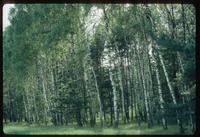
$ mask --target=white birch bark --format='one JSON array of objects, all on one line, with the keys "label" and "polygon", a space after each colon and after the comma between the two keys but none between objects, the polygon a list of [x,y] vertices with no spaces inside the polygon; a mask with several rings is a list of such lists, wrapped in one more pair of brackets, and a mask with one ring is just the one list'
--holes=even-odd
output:
[{"label": "white birch bark", "polygon": [[[153,61],[154,59],[155,64],[156,78],[158,87],[159,99],[160,106],[162,114],[163,113],[165,113],[164,106],[164,102],[165,104],[163,97],[161,86],[160,79],[159,71],[158,70],[158,66],[156,61],[153,55],[152,54]],[[162,124],[164,129],[168,128],[167,127],[166,121],[165,117],[162,117]]]},{"label": "white birch bark", "polygon": [[[113,96],[114,100],[113,98],[114,110],[114,127],[116,127],[117,129],[118,125],[118,115],[117,108],[118,110],[117,101],[117,96],[116,85],[113,78],[113,74],[111,68],[111,56],[109,52],[108,55],[108,59],[110,66],[108,69],[109,69],[109,76],[111,83],[113,91]],[[105,30],[106,39],[104,45],[104,49],[108,47],[107,46],[109,35],[109,27],[108,29],[109,23],[108,16],[106,15],[106,11],[104,6],[103,11],[105,19],[105,28],[106,32]]]},{"label": "white birch bark", "polygon": [[116,128],[118,125],[118,121],[117,106],[117,95],[116,86],[113,78],[113,74],[110,68],[109,69],[109,75],[113,90],[113,96],[114,100],[113,98],[114,108],[114,124]]},{"label": "white birch bark", "polygon": [[[44,116],[45,124],[47,124],[47,112],[49,108],[47,99],[46,92],[45,81],[44,74],[42,66],[40,68],[40,73],[42,84],[43,95],[44,101]],[[45,65],[40,63],[42,63],[40,59],[37,60],[39,61],[38,64],[41,65]]]},{"label": "white birch bark", "polygon": [[[165,65],[161,54],[158,52],[159,60],[160,58],[161,65],[163,69],[165,77],[166,78],[168,87],[170,91],[170,94],[172,98],[173,103],[176,105],[177,105],[177,101],[176,100],[174,91],[171,85],[171,81],[170,83],[169,78]],[[179,126],[180,122],[180,121],[178,117],[179,117],[178,113],[176,110],[177,123]]]},{"label": "white birch bark", "polygon": [[36,122],[37,122],[39,118],[38,114],[38,110],[36,104],[36,99],[34,91],[33,92],[33,101],[35,110],[36,118],[35,117]]},{"label": "white birch bark", "polygon": [[26,119],[27,117],[29,121],[29,116],[27,108],[27,105],[25,101],[25,97],[26,95],[23,96],[23,102],[24,104]]},{"label": "white birch bark", "polygon": [[144,79],[144,75],[142,71],[141,64],[141,62],[139,54],[137,49],[136,47],[136,51],[138,62],[140,72],[142,84],[142,87],[144,92],[145,106],[147,118],[148,126],[150,126],[150,118],[149,109],[147,96],[147,92],[145,83]]},{"label": "white birch bark", "polygon": [[167,81],[167,84],[170,91],[170,94],[172,98],[174,104],[177,105],[177,101],[176,100],[174,91],[171,85],[171,81],[170,83],[169,78],[164,62],[162,56],[159,52],[158,55],[161,63],[162,69],[163,67],[164,74]]},{"label": "white birch bark", "polygon": [[126,122],[125,113],[125,107],[124,94],[123,86],[122,79],[122,73],[120,68],[120,64],[121,60],[119,58],[120,62],[119,60],[117,68],[118,72],[118,75],[116,76],[118,76],[121,93],[122,105],[122,117],[124,121],[125,122]]},{"label": "white birch bark", "polygon": [[95,81],[93,82],[95,82],[95,86],[97,91],[98,100],[99,104],[100,115],[101,127],[103,127],[103,115],[102,104],[100,96],[100,92],[98,86],[95,72],[94,71],[93,67],[92,66],[92,70],[94,77]]}]

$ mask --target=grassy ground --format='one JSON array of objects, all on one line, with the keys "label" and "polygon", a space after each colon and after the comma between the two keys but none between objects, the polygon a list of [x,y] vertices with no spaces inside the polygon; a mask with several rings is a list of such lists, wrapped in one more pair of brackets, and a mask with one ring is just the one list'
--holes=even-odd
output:
[{"label": "grassy ground", "polygon": [[[74,126],[73,127],[71,126],[40,126],[36,125],[16,124],[4,124],[4,125],[3,129],[5,134],[18,134],[22,135],[33,134],[49,134],[47,135],[53,134],[51,135],[62,134],[68,135],[70,134],[75,135],[86,134],[101,134],[105,135],[122,134],[130,134],[134,135],[143,134],[148,134],[152,135],[157,134],[179,134],[179,131],[177,126],[173,125],[169,126],[168,129],[169,130],[163,130],[162,127],[158,126],[153,127],[152,129],[148,129],[146,125],[144,124],[141,125],[141,127],[138,127],[138,126],[134,124],[120,125],[118,129],[115,129],[111,127],[108,127],[101,129],[98,127],[92,128],[88,127],[84,127],[78,128]],[[186,134],[192,134],[188,132],[187,132]]]}]

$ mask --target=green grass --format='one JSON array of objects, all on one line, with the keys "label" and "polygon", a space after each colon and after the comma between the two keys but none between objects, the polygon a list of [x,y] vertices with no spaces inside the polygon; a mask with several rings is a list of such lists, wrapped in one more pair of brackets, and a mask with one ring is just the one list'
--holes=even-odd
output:
[{"label": "green grass", "polygon": [[[18,134],[22,135],[33,134],[38,135],[42,134],[46,134],[50,135],[50,134],[54,135],[61,134],[69,135],[74,135],[87,134],[85,135],[92,134],[101,134],[105,135],[122,134],[136,135],[141,134],[148,134],[152,135],[157,134],[179,134],[179,131],[177,126],[175,125],[170,125],[168,128],[168,130],[163,130],[161,126],[154,126],[153,128],[149,129],[147,128],[146,124],[142,124],[141,127],[139,127],[135,124],[120,125],[118,129],[117,129],[110,127],[101,128],[97,127],[92,128],[90,127],[82,127],[80,128],[73,126],[48,126],[28,125],[24,124],[13,124],[9,123],[11,124],[4,124],[4,125],[3,129],[5,134]],[[186,134],[193,134],[188,132],[187,132]]]}]

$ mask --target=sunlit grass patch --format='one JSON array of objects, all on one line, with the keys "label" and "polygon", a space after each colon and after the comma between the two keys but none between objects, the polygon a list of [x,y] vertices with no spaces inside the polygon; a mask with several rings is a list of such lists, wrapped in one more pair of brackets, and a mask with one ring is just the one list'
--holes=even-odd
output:
[{"label": "sunlit grass patch", "polygon": [[[42,134],[63,135],[61,134],[70,135],[79,135],[86,134],[84,135],[91,134],[100,134],[107,135],[120,134],[124,135],[126,134],[130,135],[151,134],[179,134],[179,130],[177,126],[176,125],[172,125],[168,126],[168,130],[163,130],[161,126],[155,126],[152,128],[147,128],[146,124],[142,123],[140,127],[136,124],[119,125],[119,128],[107,127],[102,128],[102,129],[98,127],[90,128],[92,127],[86,127],[58,126],[40,126],[36,125],[16,124],[8,124],[4,125],[3,129],[5,134],[17,134],[21,135],[32,134],[38,135]],[[186,134],[190,134],[192,133],[186,132]]]}]

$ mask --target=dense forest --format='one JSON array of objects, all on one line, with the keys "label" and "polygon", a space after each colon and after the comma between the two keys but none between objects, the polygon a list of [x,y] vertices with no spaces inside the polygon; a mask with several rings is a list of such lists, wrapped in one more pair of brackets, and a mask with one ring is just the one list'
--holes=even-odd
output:
[{"label": "dense forest", "polygon": [[196,117],[195,113],[196,95],[196,79],[195,42],[196,26],[195,9],[193,5],[185,4],[17,4],[9,11],[9,20],[11,25],[7,27],[3,33],[3,123],[24,122],[29,124],[50,125],[58,126],[63,125],[67,126],[73,124],[79,127],[89,126],[103,128],[111,126],[115,128],[122,124],[135,123],[139,128],[142,123],[146,123],[146,128],[152,128],[157,125],[161,126],[166,131],[169,125],[177,125],[179,132],[184,133],[186,129],[194,132],[196,128]]}]

